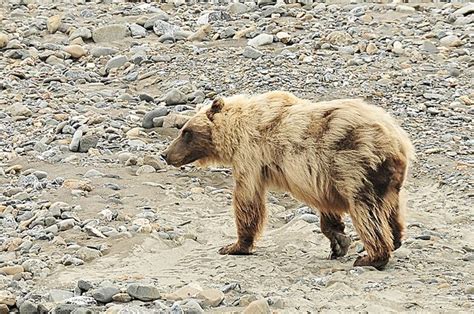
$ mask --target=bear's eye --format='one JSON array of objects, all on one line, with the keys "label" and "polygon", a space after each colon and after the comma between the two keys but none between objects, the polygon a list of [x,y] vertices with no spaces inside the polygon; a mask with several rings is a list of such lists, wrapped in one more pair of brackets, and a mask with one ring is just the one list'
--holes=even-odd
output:
[{"label": "bear's eye", "polygon": [[182,134],[183,138],[186,143],[189,143],[191,141],[192,137],[192,131],[188,129],[184,129]]}]

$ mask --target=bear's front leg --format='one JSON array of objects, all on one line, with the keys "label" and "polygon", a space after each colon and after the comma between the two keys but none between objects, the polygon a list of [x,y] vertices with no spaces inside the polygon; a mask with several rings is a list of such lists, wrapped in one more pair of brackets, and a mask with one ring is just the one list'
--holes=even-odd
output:
[{"label": "bear's front leg", "polygon": [[254,186],[253,182],[245,184],[241,181],[237,181],[235,185],[233,196],[233,205],[236,223],[238,238],[237,242],[223,247],[219,250],[219,254],[242,255],[247,255],[252,254],[255,239],[262,231],[266,215],[265,196],[265,191],[263,187]]}]

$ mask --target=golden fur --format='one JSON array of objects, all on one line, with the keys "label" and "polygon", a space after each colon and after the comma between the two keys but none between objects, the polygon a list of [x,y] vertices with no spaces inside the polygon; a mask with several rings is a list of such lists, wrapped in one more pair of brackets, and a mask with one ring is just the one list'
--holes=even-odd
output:
[{"label": "golden fur", "polygon": [[404,226],[400,208],[400,191],[405,180],[408,164],[414,153],[413,148],[407,135],[387,113],[381,109],[357,99],[344,99],[317,103],[301,99],[287,92],[277,91],[254,96],[239,95],[216,100],[212,105],[204,106],[183,128],[180,135],[170,146],[164,155],[168,163],[178,166],[195,161],[200,165],[218,164],[232,166],[235,183],[233,199],[238,233],[238,242],[220,249],[221,254],[247,254],[251,252],[256,237],[262,231],[266,214],[265,203],[267,188],[288,191],[297,199],[320,211],[322,232],[331,240],[332,259],[346,254],[350,241],[344,233],[343,213],[349,214],[367,252],[367,256],[358,258],[355,265],[371,265],[381,269],[387,263],[391,252],[400,246]]}]

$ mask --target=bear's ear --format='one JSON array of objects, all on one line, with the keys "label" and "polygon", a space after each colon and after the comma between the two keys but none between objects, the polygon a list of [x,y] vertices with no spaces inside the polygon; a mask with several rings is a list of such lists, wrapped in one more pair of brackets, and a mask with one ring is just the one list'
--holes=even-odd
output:
[{"label": "bear's ear", "polygon": [[224,105],[224,101],[222,98],[218,97],[219,98],[215,98],[212,104],[210,109],[207,112],[207,116],[209,119],[209,120],[213,121],[214,115],[217,113],[221,112],[222,109]]}]

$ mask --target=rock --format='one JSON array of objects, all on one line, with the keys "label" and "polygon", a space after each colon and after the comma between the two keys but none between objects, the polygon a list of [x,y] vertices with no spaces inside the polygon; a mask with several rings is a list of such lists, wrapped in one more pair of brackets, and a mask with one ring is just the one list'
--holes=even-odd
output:
[{"label": "rock", "polygon": [[217,289],[205,289],[197,294],[196,298],[201,299],[203,299],[203,303],[207,306],[216,307],[224,300],[225,296],[223,292]]},{"label": "rock", "polygon": [[261,34],[253,38],[248,41],[248,45],[252,47],[258,47],[263,45],[267,45],[273,43],[273,36],[268,34]]},{"label": "rock", "polygon": [[9,307],[5,304],[0,304],[0,314],[9,314],[10,312]]},{"label": "rock", "polygon": [[56,15],[48,18],[47,23],[47,28],[48,32],[52,34],[56,32],[59,28],[61,24],[61,17],[60,15]]},{"label": "rock", "polygon": [[122,55],[118,55],[118,56],[113,57],[106,63],[105,68],[106,72],[108,73],[111,69],[118,68],[124,65],[128,60],[126,56]]},{"label": "rock", "polygon": [[341,31],[334,31],[330,33],[325,37],[325,40],[331,44],[335,45],[339,45],[343,46],[351,43],[352,39],[352,38],[347,32]]},{"label": "rock", "polygon": [[91,148],[95,148],[97,145],[99,140],[98,136],[92,134],[88,134],[80,138],[79,148],[78,151],[82,153],[87,153]]},{"label": "rock", "polygon": [[223,11],[211,11],[213,12],[209,12],[205,13],[199,17],[196,21],[197,25],[203,25],[218,21],[227,21],[231,20],[231,17],[227,12]]},{"label": "rock", "polygon": [[440,45],[446,47],[457,47],[462,45],[463,44],[459,37],[454,35],[449,35],[440,39]]},{"label": "rock", "polygon": [[63,187],[73,190],[81,190],[89,192],[92,191],[92,186],[91,186],[89,181],[80,180],[76,179],[66,179],[63,183]]},{"label": "rock", "polygon": [[191,117],[183,115],[172,113],[171,113],[164,118],[163,124],[163,128],[176,128],[181,129]]},{"label": "rock", "polygon": [[84,174],[84,178],[91,178],[104,177],[104,175],[103,173],[99,171],[94,169],[90,169]]},{"label": "rock", "polygon": [[401,247],[394,251],[394,257],[396,257],[402,259],[406,259],[410,256],[411,252],[411,250],[407,248],[402,246],[403,247]]},{"label": "rock", "polygon": [[9,40],[8,35],[4,34],[5,33],[0,32],[0,49],[6,47],[9,42]]},{"label": "rock", "polygon": [[131,296],[127,293],[116,293],[112,298],[113,301],[115,302],[126,303],[131,301],[132,300]]},{"label": "rock", "polygon": [[306,213],[308,214],[304,214],[299,217],[302,220],[309,223],[319,223],[319,216],[312,214]]},{"label": "rock", "polygon": [[[179,306],[184,313],[189,314],[199,314],[204,313],[204,311],[201,306],[197,301],[190,299],[192,300],[186,300],[180,303]],[[176,313],[174,312],[172,311],[172,313]]]},{"label": "rock", "polygon": [[469,3],[458,9],[454,12],[454,15],[462,15],[466,16],[474,13],[474,3]]},{"label": "rock", "polygon": [[7,275],[16,275],[16,274],[24,272],[24,268],[20,265],[15,265],[13,266],[8,266],[0,267],[0,273],[3,273]]},{"label": "rock", "polygon": [[474,293],[474,286],[468,286],[467,288],[466,286],[465,293],[469,295],[473,295]]},{"label": "rock", "polygon": [[178,300],[183,300],[191,298],[196,298],[196,297],[199,293],[203,291],[201,287],[196,284],[192,283],[187,285],[180,288],[174,292],[165,296],[167,300],[177,301]]},{"label": "rock", "polygon": [[114,48],[104,47],[95,47],[97,48],[93,48],[90,52],[92,56],[96,57],[113,55],[119,52],[118,51],[118,50]]},{"label": "rock", "polygon": [[187,38],[188,41],[203,41],[206,37],[211,31],[212,29],[210,24],[206,24],[206,25],[201,26],[196,32],[192,34],[188,37]]},{"label": "rock", "polygon": [[19,313],[22,314],[34,314],[38,313],[38,307],[36,304],[29,300],[25,300],[21,305],[19,308]]},{"label": "rock", "polygon": [[23,116],[28,117],[32,115],[32,113],[30,109],[25,106],[21,104],[13,104],[6,109],[9,114],[14,117]]},{"label": "rock", "polygon": [[149,165],[145,165],[141,166],[137,169],[136,174],[137,176],[148,173],[154,173],[156,172],[155,168]]},{"label": "rock", "polygon": [[81,247],[76,253],[77,257],[87,262],[90,261],[91,261],[102,256],[102,253],[98,250],[86,247]]},{"label": "rock", "polygon": [[83,132],[81,128],[78,128],[74,133],[73,137],[69,146],[70,151],[75,152],[76,152],[79,150],[79,146],[81,138],[82,138]]},{"label": "rock", "polygon": [[153,156],[147,155],[145,155],[143,159],[143,164],[146,165],[152,166],[155,170],[160,170],[165,168],[166,166],[166,164],[164,162],[157,158]]},{"label": "rock", "polygon": [[417,10],[413,7],[405,5],[397,5],[396,7],[396,11],[403,13],[412,13],[416,11]]},{"label": "rock", "polygon": [[376,44],[372,43],[369,43],[366,48],[367,55],[368,54],[374,54],[378,52],[378,48],[377,48]]},{"label": "rock", "polygon": [[138,284],[132,284],[127,287],[127,293],[132,297],[139,300],[144,301],[152,301],[160,298],[160,294],[158,290],[155,286],[150,285]]},{"label": "rock", "polygon": [[101,287],[97,289],[91,291],[91,294],[94,299],[99,302],[104,303],[108,303],[112,301],[113,300],[113,296],[119,293],[121,291],[116,287],[112,286],[109,286],[105,287]]},{"label": "rock", "polygon": [[92,284],[90,282],[83,280],[78,280],[78,281],[77,285],[80,290],[84,291],[88,291],[92,288]]},{"label": "rock", "polygon": [[86,55],[86,50],[82,47],[78,45],[69,45],[64,48],[64,51],[70,54],[72,57],[77,59],[82,57]]},{"label": "rock", "polygon": [[144,117],[142,123],[142,127],[146,129],[153,128],[153,120],[154,118],[166,116],[169,112],[169,109],[164,107],[160,107],[162,108],[157,108],[147,113]]},{"label": "rock", "polygon": [[64,290],[54,289],[50,291],[48,295],[48,299],[52,302],[57,303],[59,303],[75,296],[74,295],[72,292]]},{"label": "rock", "polygon": [[261,51],[260,51],[252,47],[249,46],[245,47],[242,53],[243,56],[247,58],[253,59],[257,59],[264,55],[263,54]]},{"label": "rock", "polygon": [[0,290],[0,304],[6,304],[4,305],[12,306],[16,304],[16,296],[9,291],[5,290]]},{"label": "rock", "polygon": [[172,106],[180,104],[183,104],[187,102],[187,98],[186,95],[177,89],[171,89],[164,97],[162,101],[166,103],[167,106]]},{"label": "rock", "polygon": [[245,314],[271,314],[271,310],[266,299],[260,299],[250,303],[244,310],[242,313]]},{"label": "rock", "polygon": [[74,30],[69,36],[69,40],[70,42],[79,38],[83,39],[84,40],[92,38],[92,34],[91,30],[85,27],[81,27],[79,28]]},{"label": "rock", "polygon": [[129,36],[129,30],[126,25],[118,24],[111,24],[113,25],[108,25],[96,28],[92,33],[92,37],[93,41],[97,43],[108,42],[119,41]]},{"label": "rock", "polygon": [[243,3],[235,2],[237,3],[233,3],[228,6],[227,10],[232,14],[239,15],[247,12],[251,9],[248,6]]},{"label": "rock", "polygon": [[422,50],[427,52],[430,53],[438,53],[438,49],[431,41],[425,40],[422,45],[421,48]]},{"label": "rock", "polygon": [[154,25],[157,20],[168,21],[169,19],[169,15],[166,13],[162,11],[160,12],[159,12],[155,15],[147,20],[146,21],[143,26],[146,29],[152,29]]},{"label": "rock", "polygon": [[285,44],[289,44],[291,41],[291,37],[288,33],[284,32],[278,32],[276,35],[277,39],[281,42]]},{"label": "rock", "polygon": [[181,28],[177,26],[171,24],[162,20],[156,20],[153,26],[153,30],[155,34],[159,36],[166,35],[174,36],[175,33],[181,30]]},{"label": "rock", "polygon": [[146,37],[147,33],[145,28],[137,24],[133,23],[129,25],[129,26],[132,37],[137,38],[142,38]]},{"label": "rock", "polygon": [[405,53],[405,52],[401,43],[402,42],[396,41],[393,44],[392,52],[394,52],[396,54],[400,55]]}]

